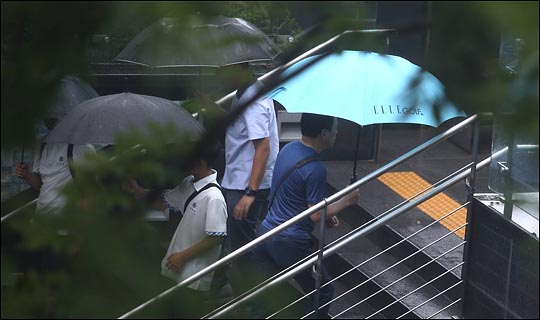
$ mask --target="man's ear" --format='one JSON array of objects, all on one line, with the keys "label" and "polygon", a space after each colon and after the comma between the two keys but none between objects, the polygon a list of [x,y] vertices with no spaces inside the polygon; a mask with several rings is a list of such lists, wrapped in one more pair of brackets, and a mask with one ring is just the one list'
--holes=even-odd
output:
[{"label": "man's ear", "polygon": [[325,136],[329,135],[329,130],[327,129],[322,129],[320,135],[322,136],[320,137],[325,137]]}]

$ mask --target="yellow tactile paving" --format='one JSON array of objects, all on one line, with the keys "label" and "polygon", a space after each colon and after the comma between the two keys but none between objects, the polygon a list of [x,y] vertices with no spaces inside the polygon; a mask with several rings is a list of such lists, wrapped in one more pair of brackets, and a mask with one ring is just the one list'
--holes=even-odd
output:
[{"label": "yellow tactile paving", "polygon": [[[402,197],[407,199],[413,196],[419,192],[431,186],[429,183],[413,172],[388,172],[377,179]],[[460,206],[460,204],[445,194],[441,193],[418,206],[419,209],[434,219],[438,219]],[[439,222],[449,230],[453,230],[466,223],[466,208],[462,208]],[[465,227],[454,232],[463,239],[465,232]]]}]

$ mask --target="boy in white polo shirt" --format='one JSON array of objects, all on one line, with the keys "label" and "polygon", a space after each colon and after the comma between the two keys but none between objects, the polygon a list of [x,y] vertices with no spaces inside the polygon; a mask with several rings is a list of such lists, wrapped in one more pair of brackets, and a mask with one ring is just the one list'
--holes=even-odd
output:
[{"label": "boy in white polo shirt", "polygon": [[[161,274],[177,282],[181,282],[197,272],[205,268],[219,259],[223,242],[227,234],[227,209],[224,197],[216,180],[217,172],[212,169],[212,163],[218,155],[218,148],[213,146],[203,150],[200,158],[189,171],[192,175],[188,176],[175,188],[164,193],[159,201],[153,205],[162,210],[170,210],[170,213],[181,212],[183,216],[172,239],[166,254],[161,264]],[[183,298],[187,296],[196,301],[204,300],[210,297],[210,291],[214,275],[213,272],[188,285],[186,290],[181,289],[174,296]],[[149,192],[140,186],[132,179],[124,189],[135,194],[137,198],[145,198]],[[177,304],[185,307],[181,311],[182,315],[191,316],[195,314],[186,314],[186,309],[190,306],[184,298],[183,303],[177,300]]]}]

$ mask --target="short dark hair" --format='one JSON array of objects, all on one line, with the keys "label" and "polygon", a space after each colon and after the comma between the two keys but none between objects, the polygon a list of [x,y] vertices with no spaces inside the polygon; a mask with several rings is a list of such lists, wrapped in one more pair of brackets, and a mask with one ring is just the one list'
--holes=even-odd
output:
[{"label": "short dark hair", "polygon": [[58,118],[47,118],[43,120],[44,122],[45,127],[49,130],[55,129],[54,128],[58,123],[60,119]]},{"label": "short dark hair", "polygon": [[229,79],[238,77],[239,74],[248,74],[252,77],[253,77],[253,73],[250,68],[250,66],[248,62],[243,62],[245,63],[240,63],[228,65],[219,68],[216,72],[216,74],[220,80],[229,80]]},{"label": "short dark hair", "polygon": [[[218,81],[222,82],[223,88],[227,90],[236,90],[243,91],[257,79],[250,68],[249,63],[245,63],[241,63],[224,66],[219,68],[216,74]],[[241,96],[240,92],[237,92],[237,96]]]},{"label": "short dark hair", "polygon": [[212,167],[218,156],[221,150],[221,144],[215,141],[211,141],[204,146],[203,146],[198,158],[200,160],[202,160],[206,162],[209,167]]},{"label": "short dark hair", "polygon": [[315,138],[321,133],[323,129],[332,130],[334,123],[335,117],[323,115],[307,113],[303,113],[301,119],[301,132],[303,136]]}]

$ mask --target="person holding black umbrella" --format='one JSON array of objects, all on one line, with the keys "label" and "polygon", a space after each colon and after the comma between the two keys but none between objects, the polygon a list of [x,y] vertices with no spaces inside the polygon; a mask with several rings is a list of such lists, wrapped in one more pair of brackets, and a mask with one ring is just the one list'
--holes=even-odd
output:
[{"label": "person holding black umbrella", "polygon": [[[41,143],[40,148],[36,148],[32,172],[28,164],[21,162],[16,165],[15,172],[16,177],[22,178],[34,189],[40,191],[37,203],[38,212],[49,214],[59,213],[65,202],[59,190],[71,181],[74,175],[73,163],[80,163],[87,152],[95,152],[93,145],[78,145],[62,143]],[[44,121],[45,125],[50,132],[60,120],[74,107],[84,101],[98,96],[94,89],[84,81],[74,76],[67,75],[60,81],[57,95],[47,113],[47,117]]]},{"label": "person holding black umbrella", "polygon": [[[37,211],[41,213],[50,214],[57,214],[64,205],[65,201],[60,192],[63,187],[72,180],[75,174],[73,163],[80,163],[84,158],[86,154],[95,152],[95,148],[91,145],[77,145],[61,143],[42,143],[40,149],[35,153],[34,158],[33,170],[29,171],[29,165],[21,162],[16,165],[15,176],[22,178],[34,189],[40,191],[37,203]],[[45,120],[46,127],[51,130],[59,119],[50,118]]]}]

